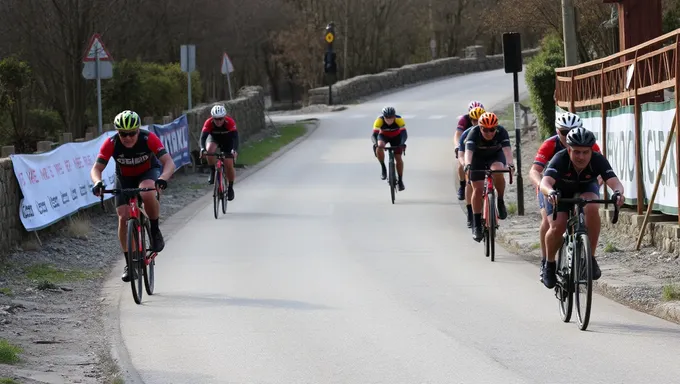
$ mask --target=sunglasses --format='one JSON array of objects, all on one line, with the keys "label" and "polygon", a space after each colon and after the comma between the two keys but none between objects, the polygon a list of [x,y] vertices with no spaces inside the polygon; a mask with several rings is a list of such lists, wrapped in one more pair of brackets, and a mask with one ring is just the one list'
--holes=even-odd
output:
[{"label": "sunglasses", "polygon": [[566,130],[560,129],[558,130],[561,135],[566,136],[570,131],[570,129],[564,129]]},{"label": "sunglasses", "polygon": [[481,128],[482,132],[487,133],[492,133],[496,131],[496,130],[495,126],[494,128],[482,128],[484,127]]},{"label": "sunglasses", "polygon": [[213,121],[218,122],[220,122],[224,120],[224,118],[213,118]]},{"label": "sunglasses", "polygon": [[125,138],[126,137],[133,137],[138,134],[138,130],[132,132],[128,132],[120,131],[118,133],[121,137]]}]

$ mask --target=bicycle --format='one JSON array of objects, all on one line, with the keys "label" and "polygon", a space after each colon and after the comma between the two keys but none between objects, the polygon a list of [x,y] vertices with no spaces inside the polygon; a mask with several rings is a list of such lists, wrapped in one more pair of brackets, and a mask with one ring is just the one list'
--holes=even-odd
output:
[{"label": "bicycle", "polygon": [[[619,207],[616,200],[620,196],[620,192],[615,192],[610,199],[582,199],[578,193],[572,198],[560,199],[558,191],[558,199],[553,205],[553,220],[557,219],[557,203],[574,204],[574,208],[568,211],[567,229],[563,235],[563,243],[557,254],[557,283],[555,287],[555,295],[558,301],[562,321],[566,323],[570,321],[573,307],[573,297],[576,292],[577,323],[580,330],[585,331],[588,325],[592,306],[592,275],[593,271],[591,246],[585,223],[583,207],[589,203],[604,204],[613,204],[615,208],[611,223],[616,225],[619,215]],[[581,293],[585,293],[585,304],[580,297]],[[585,285],[585,292],[581,292],[581,285]]]},{"label": "bicycle", "polygon": [[484,185],[482,194],[483,202],[482,218],[483,238],[485,245],[485,256],[490,258],[491,263],[495,261],[495,239],[496,231],[499,227],[497,218],[498,212],[495,198],[496,194],[492,175],[498,173],[509,173],[509,185],[513,182],[512,169],[498,170],[492,170],[488,168],[481,170],[482,169],[474,170],[470,169],[469,172],[484,172]]},{"label": "bicycle", "polygon": [[222,203],[222,213],[226,215],[227,207],[227,202],[226,195],[227,191],[225,186],[224,165],[223,161],[226,157],[225,154],[220,152],[221,153],[207,153],[203,156],[212,156],[216,157],[214,181],[214,190],[213,194],[214,210],[214,215],[215,219],[218,219],[219,213],[219,204]]},{"label": "bicycle", "polygon": [[117,189],[103,190],[100,195],[102,209],[105,209],[104,204],[104,194],[124,195],[129,197],[130,217],[127,221],[127,263],[133,298],[136,304],[141,304],[143,292],[142,291],[142,275],[143,277],[144,287],[148,295],[153,295],[154,289],[154,275],[155,259],[158,253],[153,251],[147,247],[147,241],[150,246],[150,224],[148,216],[143,207],[143,202],[139,193],[149,191],[156,191],[156,199],[159,200],[160,196],[157,188],[129,188],[125,189]]},{"label": "bicycle", "polygon": [[387,182],[390,187],[390,191],[392,204],[396,203],[395,202],[396,192],[398,191],[397,182],[396,166],[395,163],[394,150],[401,148],[403,148],[402,155],[405,155],[405,151],[406,145],[396,146],[391,146],[383,148],[388,152],[389,161],[388,159],[388,177]]}]

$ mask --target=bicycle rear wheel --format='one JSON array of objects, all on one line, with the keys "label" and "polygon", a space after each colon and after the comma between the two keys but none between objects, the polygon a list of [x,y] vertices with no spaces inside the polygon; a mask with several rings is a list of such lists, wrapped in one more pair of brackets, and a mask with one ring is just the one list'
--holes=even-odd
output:
[{"label": "bicycle rear wheel", "polygon": [[395,202],[396,186],[396,174],[394,161],[390,158],[389,167],[389,181],[391,197],[392,204],[396,203]]},{"label": "bicycle rear wheel", "polygon": [[559,250],[557,257],[557,277],[558,281],[555,289],[560,311],[561,318],[563,322],[568,323],[571,318],[573,306],[573,286],[571,283],[571,276],[569,272],[570,267],[573,271],[573,262],[574,258],[572,256],[572,265],[570,266],[566,250],[568,246],[568,240],[565,240]]},{"label": "bicycle rear wheel", "polygon": [[214,210],[214,215],[215,219],[218,219],[219,213],[220,192],[221,178],[220,176],[221,174],[220,170],[216,167],[214,177],[214,190],[213,194]]},{"label": "bicycle rear wheel", "polygon": [[221,181],[222,181],[220,198],[222,206],[222,213],[226,215],[227,209],[227,204],[226,193],[227,189],[226,186],[226,179],[223,173],[222,172]]},{"label": "bicycle rear wheel", "polygon": [[485,222],[488,227],[488,238],[490,259],[493,263],[495,260],[495,236],[497,219],[496,218],[496,208],[495,193],[490,192],[488,196],[488,220]]},{"label": "bicycle rear wheel", "polygon": [[[485,193],[483,200],[483,204],[482,219],[480,224],[482,228],[483,234],[483,240],[485,247],[485,257],[489,257],[490,253],[489,233],[487,225],[488,217],[488,199]],[[474,232],[474,225],[473,227],[473,234]]]},{"label": "bicycle rear wheel", "polygon": [[142,246],[144,259],[143,266],[143,273],[145,289],[148,295],[153,295],[154,289],[154,275],[155,259],[150,259],[148,265],[146,262],[150,257],[151,252],[148,248],[151,243],[150,234],[150,225],[148,220],[143,220],[142,231]]},{"label": "bicycle rear wheel", "polygon": [[576,238],[576,242],[574,252],[574,285],[576,297],[577,318],[579,329],[585,331],[588,325],[590,316],[592,301],[592,254],[589,239],[586,234],[579,234]]},{"label": "bicycle rear wheel", "polygon": [[127,227],[128,271],[130,278],[131,287],[133,298],[136,304],[141,304],[143,292],[142,291],[143,280],[141,263],[143,263],[143,255],[140,254],[139,247],[140,242],[138,229],[139,224],[136,219],[128,220]]}]

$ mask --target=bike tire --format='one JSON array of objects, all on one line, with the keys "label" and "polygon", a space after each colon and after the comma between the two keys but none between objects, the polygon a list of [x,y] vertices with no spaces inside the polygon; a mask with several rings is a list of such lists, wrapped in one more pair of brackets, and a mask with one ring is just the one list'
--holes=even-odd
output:
[{"label": "bike tire", "polygon": [[218,219],[219,215],[219,205],[220,197],[219,199],[220,191],[219,192],[221,180],[219,176],[220,174],[219,170],[216,167],[214,177],[214,190],[213,195],[214,215],[215,219]]},{"label": "bike tire", "polygon": [[497,221],[496,216],[496,210],[495,193],[491,192],[488,199],[489,203],[488,209],[489,219],[487,223],[489,235],[489,247],[490,261],[493,262],[495,261],[495,241],[496,225]]},{"label": "bike tire", "polygon": [[[569,261],[566,254],[566,250],[568,246],[568,241],[564,241],[558,252],[557,259],[558,283],[555,288],[562,321],[566,323],[570,322],[573,308],[573,286],[571,283],[571,275],[569,272],[570,267],[573,272],[573,262],[574,258],[572,256],[572,265],[566,265]],[[565,286],[561,283],[563,282],[567,285]]]},{"label": "bike tire", "polygon": [[139,263],[141,259],[139,254],[138,245],[140,240],[138,237],[138,228],[139,222],[135,219],[130,219],[127,224],[127,228],[128,270],[133,298],[136,304],[141,304],[143,292],[142,291],[143,280],[141,267]]},{"label": "bike tire", "polygon": [[389,166],[389,181],[391,197],[392,204],[396,203],[395,202],[396,188],[396,176],[395,165],[393,161],[390,161]]},{"label": "bike tire", "polygon": [[[485,196],[483,200],[483,209],[482,220],[480,224],[482,228],[483,234],[483,238],[485,250],[485,257],[489,257],[490,253],[489,232],[487,228],[488,214],[488,198]],[[473,234],[474,232],[474,225],[473,227]]]},{"label": "bike tire", "polygon": [[[574,252],[574,267],[576,271],[574,274],[574,286],[576,302],[577,315],[578,325],[580,330],[585,331],[588,326],[590,317],[592,302],[592,255],[589,238],[586,234],[579,234],[576,238],[576,242]],[[581,292],[585,294],[585,302],[583,302],[580,296]]]},{"label": "bike tire", "polygon": [[228,201],[226,197],[227,191],[226,183],[226,179],[223,173],[221,177],[222,181],[222,194],[221,192],[220,197],[222,208],[222,213],[226,215]]},{"label": "bike tire", "polygon": [[153,295],[154,291],[155,271],[155,259],[151,259],[147,265],[146,261],[149,257],[151,253],[147,246],[151,244],[150,231],[150,225],[148,220],[143,220],[142,229],[142,241],[144,252],[144,260],[143,271],[144,283],[145,289],[148,295]]}]

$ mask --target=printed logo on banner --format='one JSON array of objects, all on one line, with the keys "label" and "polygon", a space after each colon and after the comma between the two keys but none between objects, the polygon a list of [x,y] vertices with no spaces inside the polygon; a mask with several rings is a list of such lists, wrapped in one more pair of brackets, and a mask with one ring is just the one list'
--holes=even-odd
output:
[{"label": "printed logo on banner", "polygon": [[154,133],[158,136],[173,160],[177,169],[185,165],[191,165],[191,158],[189,148],[189,137],[188,124],[186,114],[168,124],[162,125],[157,125],[155,124],[151,127]]},{"label": "printed logo on banner", "polygon": [[33,211],[33,206],[31,205],[22,205],[21,209],[22,215],[23,218],[27,218],[34,217],[35,215]]}]

